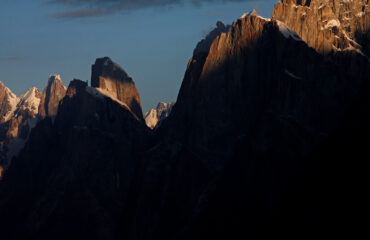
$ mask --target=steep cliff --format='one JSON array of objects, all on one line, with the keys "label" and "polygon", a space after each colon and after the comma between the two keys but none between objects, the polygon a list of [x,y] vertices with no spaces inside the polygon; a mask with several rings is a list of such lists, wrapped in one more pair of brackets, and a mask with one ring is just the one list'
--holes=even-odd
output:
[{"label": "steep cliff", "polygon": [[[317,206],[317,202],[306,207],[306,195],[297,190],[301,172],[313,150],[335,131],[348,110],[352,106],[363,83],[370,80],[368,59],[355,51],[350,58],[332,61],[311,48],[292,30],[282,22],[263,18],[252,11],[234,22],[228,31],[215,37],[208,51],[197,52],[189,62],[174,110],[159,129],[160,139],[155,147],[149,150],[142,159],[136,173],[130,205],[124,232],[133,239],[178,239],[251,238],[281,236],[294,237],[299,231],[313,237],[321,230],[324,222],[316,223],[314,219],[321,215],[317,211],[313,217],[306,213]],[[309,200],[321,196],[318,192],[309,189]],[[307,177],[312,176],[314,167],[303,170],[309,172]],[[313,187],[304,179],[305,186]]]},{"label": "steep cliff", "polygon": [[121,67],[115,63],[110,59],[110,58],[107,57],[103,58],[97,59],[95,63],[92,67],[91,86],[108,92],[111,94],[111,97],[115,98],[124,103],[128,106],[131,110],[139,119],[143,119],[140,96],[137,90],[133,81]]},{"label": "steep cliff", "polygon": [[47,117],[47,116],[54,117],[57,115],[57,114],[59,103],[63,97],[64,97],[66,92],[66,88],[63,83],[60,77],[60,75],[51,75],[49,78],[47,85],[42,94],[41,101],[39,108],[39,118],[43,119]]}]

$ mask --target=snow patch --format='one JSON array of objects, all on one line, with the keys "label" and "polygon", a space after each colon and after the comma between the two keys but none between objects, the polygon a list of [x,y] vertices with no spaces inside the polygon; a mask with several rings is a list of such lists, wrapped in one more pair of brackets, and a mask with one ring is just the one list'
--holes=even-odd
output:
[{"label": "snow patch", "polygon": [[292,38],[297,41],[302,41],[302,39],[296,34],[298,33],[296,33],[290,29],[283,23],[280,21],[278,20],[276,21],[280,32],[281,32],[286,39]]},{"label": "snow patch", "polygon": [[125,103],[116,98],[116,96],[111,92],[100,88],[96,88],[87,86],[85,90],[86,90],[86,92],[95,97],[101,100],[105,100],[105,98],[109,98],[114,101],[121,105],[121,106],[125,108],[129,111],[137,118],[137,117],[131,110],[129,106]]},{"label": "snow patch", "polygon": [[39,90],[35,87],[31,87],[27,92],[20,96],[18,105],[19,109],[23,110],[27,110],[26,109],[35,114],[38,114],[38,109],[40,104],[41,98]]},{"label": "snow patch", "polygon": [[339,21],[335,19],[331,19],[333,20],[329,20],[325,26],[324,28],[326,29],[328,28],[339,27],[341,25]]},{"label": "snow patch", "polygon": [[285,73],[291,77],[298,80],[303,80],[303,78],[297,76],[290,72],[286,69],[285,68]]}]

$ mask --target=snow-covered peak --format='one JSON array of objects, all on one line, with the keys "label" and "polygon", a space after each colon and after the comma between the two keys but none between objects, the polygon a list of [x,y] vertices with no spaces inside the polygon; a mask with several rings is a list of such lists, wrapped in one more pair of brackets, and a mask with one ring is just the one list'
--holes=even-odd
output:
[{"label": "snow-covered peak", "polygon": [[245,18],[251,16],[257,16],[257,13],[255,9],[252,10],[252,11],[244,13],[240,18]]},{"label": "snow-covered peak", "polygon": [[175,103],[171,102],[172,103],[159,102],[156,109],[152,109],[148,111],[148,112],[144,114],[144,118],[148,127],[153,129],[154,128],[155,128],[158,123],[164,119],[168,117]]},{"label": "snow-covered peak", "polygon": [[33,87],[28,90],[22,95],[19,98],[18,108],[21,110],[25,110],[27,109],[35,114],[37,114],[41,99],[41,92],[35,87]]},{"label": "snow-covered peak", "polygon": [[256,10],[254,9],[251,11],[243,14],[240,18],[241,19],[252,16],[257,17],[264,20],[268,21],[272,20],[269,18],[265,18],[257,14]]}]

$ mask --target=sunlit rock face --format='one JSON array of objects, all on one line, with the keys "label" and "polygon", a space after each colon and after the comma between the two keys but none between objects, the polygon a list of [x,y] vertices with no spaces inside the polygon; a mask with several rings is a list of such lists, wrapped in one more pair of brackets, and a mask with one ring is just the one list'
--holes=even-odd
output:
[{"label": "sunlit rock face", "polygon": [[140,96],[137,90],[133,81],[121,67],[115,63],[110,59],[110,58],[106,57],[97,59],[95,63],[92,67],[92,71],[91,82],[92,87],[98,88],[104,91],[112,97],[117,99],[122,102],[126,104],[131,110],[139,119],[143,119]]},{"label": "sunlit rock face", "polygon": [[369,44],[370,38],[370,12],[369,1],[365,0],[282,0],[276,4],[272,14],[272,19],[280,20],[293,30],[311,47],[315,48],[318,52],[326,54],[335,51],[360,51],[369,56],[370,52]]},{"label": "sunlit rock face", "polygon": [[48,83],[42,94],[41,101],[39,108],[39,116],[42,120],[43,119],[48,116],[53,117],[55,117],[57,113],[58,109],[59,103],[66,93],[66,88],[63,83],[60,77],[60,75],[51,75],[49,78]]},{"label": "sunlit rock face", "polygon": [[195,48],[193,52],[193,55],[197,55],[199,53],[204,52],[208,52],[213,41],[216,38],[223,33],[227,32],[230,28],[232,26],[228,25],[225,25],[223,22],[219,21],[216,24],[216,25],[213,30],[208,33],[205,38],[200,41]]},{"label": "sunlit rock face", "polygon": [[158,108],[149,110],[148,112],[144,114],[144,118],[146,123],[149,128],[153,129],[161,123],[164,119],[168,117],[173,108],[175,104],[176,103],[168,103],[160,102],[157,106],[157,107]]},{"label": "sunlit rock face", "polygon": [[144,118],[146,123],[149,128],[154,129],[158,122],[157,110],[156,109],[152,109],[150,110],[146,113],[144,114]]},{"label": "sunlit rock face", "polygon": [[0,123],[3,123],[9,120],[15,110],[19,100],[15,94],[0,81]]}]

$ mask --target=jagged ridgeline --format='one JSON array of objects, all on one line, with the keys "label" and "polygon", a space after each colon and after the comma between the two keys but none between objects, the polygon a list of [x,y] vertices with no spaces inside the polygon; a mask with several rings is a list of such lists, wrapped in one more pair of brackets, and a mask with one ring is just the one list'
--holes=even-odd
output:
[{"label": "jagged ridgeline", "polygon": [[[261,17],[254,11],[245,14],[230,25],[218,22],[214,30],[198,43],[188,64],[178,96],[176,104],[161,104],[143,116],[140,97],[133,80],[123,69],[107,57],[98,59],[92,67],[91,86],[80,80],[73,80],[65,91],[61,83],[49,85],[60,77],[53,76],[42,95],[34,89],[28,95],[39,101],[30,113],[37,123],[29,127],[24,147],[7,165],[3,164],[3,178],[0,183],[0,232],[3,239],[129,239],[134,240],[163,239],[263,239],[281,237],[288,239],[337,238],[354,238],[368,228],[355,214],[362,211],[367,171],[364,163],[369,157],[367,142],[362,140],[370,134],[370,64],[368,52],[369,1],[284,0],[276,4],[271,19]],[[12,131],[9,122],[16,114],[20,100],[6,88],[2,86],[0,93],[2,125],[1,132],[5,136]]]},{"label": "jagged ridgeline", "polygon": [[12,157],[16,156],[23,147],[29,136],[31,129],[34,128],[38,121],[48,116],[51,117],[55,117],[60,100],[65,96],[65,87],[59,75],[51,75],[49,79],[46,87],[42,93],[35,87],[30,88],[26,93],[18,97],[8,88],[1,82],[0,83],[0,136],[0,177],[5,170],[9,167]]}]

